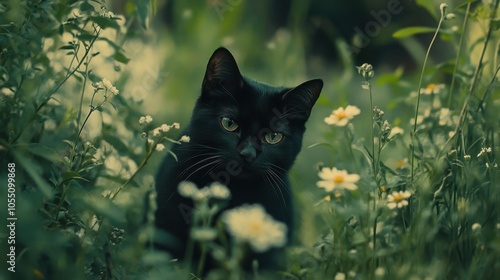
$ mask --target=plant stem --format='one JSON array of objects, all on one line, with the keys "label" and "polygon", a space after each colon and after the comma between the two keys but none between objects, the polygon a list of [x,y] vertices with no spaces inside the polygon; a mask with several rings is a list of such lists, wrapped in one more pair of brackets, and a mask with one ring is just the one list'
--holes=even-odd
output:
[{"label": "plant stem", "polygon": [[471,3],[468,3],[467,6],[464,21],[462,27],[462,33],[460,37],[459,43],[459,47],[457,53],[457,55],[453,72],[452,77],[448,99],[448,107],[451,111],[452,107],[452,99],[453,91],[456,79],[456,73],[457,73],[463,46],[466,28],[467,26],[470,9]]},{"label": "plant stem", "polygon": [[143,160],[141,164],[126,182],[115,191],[110,197],[111,201],[112,200],[118,195],[120,191],[128,185],[146,165],[150,157],[151,157],[155,150],[156,145],[164,138],[160,138],[151,146],[151,150],[148,153],[144,160]]},{"label": "plant stem", "polygon": [[371,115],[370,113],[371,119],[371,132],[372,156],[372,166],[375,182],[376,180],[377,172],[376,168],[375,149],[374,129],[374,115],[373,100],[371,86],[370,82],[368,82],[368,86],[370,101],[370,105]]},{"label": "plant stem", "polygon": [[430,43],[425,56],[419,81],[417,92],[417,100],[414,118],[414,122],[411,137],[411,183],[413,186],[414,180],[414,174],[415,172],[414,167],[415,155],[415,151],[414,135],[416,134],[417,126],[417,122],[419,110],[420,102],[420,90],[422,86],[423,78],[430,51],[436,39],[442,24],[444,20],[444,14],[442,14],[435,32],[433,37]]}]

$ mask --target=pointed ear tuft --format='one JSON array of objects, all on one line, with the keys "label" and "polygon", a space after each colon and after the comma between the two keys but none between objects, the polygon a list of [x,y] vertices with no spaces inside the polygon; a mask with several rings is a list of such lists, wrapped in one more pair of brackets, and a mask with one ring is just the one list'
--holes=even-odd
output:
[{"label": "pointed ear tuft", "polygon": [[315,79],[313,80],[307,81],[292,89],[285,93],[282,98],[285,105],[285,109],[287,113],[292,118],[299,119],[305,121],[309,118],[312,108],[318,98],[323,87],[323,81],[320,79]]},{"label": "pointed ear tuft", "polygon": [[231,53],[225,47],[220,47],[214,52],[209,60],[206,71],[204,79],[202,84],[202,88],[211,90],[219,88],[224,88],[230,91],[241,88],[243,84],[243,80],[235,60]]}]

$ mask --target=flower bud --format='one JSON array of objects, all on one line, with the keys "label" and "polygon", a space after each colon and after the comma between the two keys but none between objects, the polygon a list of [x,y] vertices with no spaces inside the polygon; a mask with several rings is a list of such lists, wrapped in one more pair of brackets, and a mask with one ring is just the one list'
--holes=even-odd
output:
[{"label": "flower bud", "polygon": [[444,19],[447,20],[451,20],[455,18],[457,16],[453,13],[449,13],[448,15],[447,13]]},{"label": "flower bud", "polygon": [[441,17],[445,17],[446,13],[446,8],[449,6],[445,3],[443,3],[440,5]]},{"label": "flower bud", "polygon": [[369,80],[372,78],[373,78],[374,74],[373,66],[371,64],[365,63],[360,66],[357,67],[358,73],[359,74],[368,81]]}]

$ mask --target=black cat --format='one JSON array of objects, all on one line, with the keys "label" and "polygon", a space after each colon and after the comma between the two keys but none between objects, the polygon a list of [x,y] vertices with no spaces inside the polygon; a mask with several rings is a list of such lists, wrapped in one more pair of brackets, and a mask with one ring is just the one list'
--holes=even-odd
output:
[{"label": "black cat", "polygon": [[[218,48],[209,60],[203,82],[201,95],[195,104],[190,124],[183,133],[190,136],[190,142],[174,147],[173,150],[179,161],[170,156],[165,159],[157,176],[157,198],[156,227],[171,234],[170,242],[164,247],[176,258],[183,258],[189,232],[189,209],[193,206],[192,201],[179,195],[177,188],[180,181],[191,181],[200,188],[217,181],[227,186],[231,193],[231,198],[227,204],[227,209],[246,204],[261,204],[273,218],[287,224],[289,236],[293,228],[293,215],[292,198],[287,174],[301,148],[306,122],[323,86],[323,82],[318,79],[308,81],[294,88],[274,87],[256,82],[241,75],[235,60],[226,48]],[[281,263],[275,249],[268,252],[250,257],[259,260],[259,267],[269,267]]]}]

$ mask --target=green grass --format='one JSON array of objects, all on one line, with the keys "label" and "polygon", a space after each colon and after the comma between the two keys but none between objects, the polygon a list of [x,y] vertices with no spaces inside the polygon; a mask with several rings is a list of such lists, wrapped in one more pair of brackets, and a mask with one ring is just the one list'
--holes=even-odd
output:
[{"label": "green grass", "polygon": [[[493,279],[500,270],[500,240],[498,147],[500,138],[498,72],[500,65],[498,54],[498,0],[489,4],[451,3],[436,21],[427,23],[433,29],[402,29],[396,35],[401,41],[424,32],[435,32],[434,39],[410,51],[420,48],[434,59],[419,57],[417,72],[401,68],[391,71],[389,66],[375,66],[373,77],[359,75],[342,39],[334,37],[342,65],[333,66],[325,61],[308,60],[308,43],[300,26],[305,16],[305,8],[293,4],[289,25],[272,36],[266,29],[267,19],[243,16],[249,7],[244,1],[221,14],[202,0],[188,4],[178,0],[173,6],[175,24],[167,28],[151,21],[155,1],[128,2],[120,8],[123,15],[113,16],[95,2],[74,1],[69,5],[46,1],[36,7],[29,1],[9,2],[0,22],[0,139],[2,199],[7,199],[7,182],[15,183],[16,251],[16,274],[2,268],[1,275],[8,279],[197,279],[197,270],[172,261],[167,254],[151,250],[154,205],[154,177],[157,167],[171,145],[181,145],[179,129],[154,134],[155,127],[179,122],[182,129],[187,123],[199,91],[207,59],[216,46],[225,45],[234,53],[243,73],[257,80],[275,85],[295,86],[318,72],[326,84],[309,120],[303,149],[291,173],[291,180],[298,210],[296,236],[287,250],[288,268],[270,279],[417,279]],[[322,167],[337,168],[360,176],[356,190],[336,189],[329,192],[317,186]],[[327,125],[323,120],[334,110],[349,105],[357,106],[362,111],[345,126]],[[1,261],[7,263],[9,230],[0,229]],[[392,209],[389,204],[398,191],[409,191],[408,204]],[[445,46],[455,59],[440,62],[433,42]],[[231,259],[222,259],[227,264],[225,274],[237,279],[241,272]],[[439,5],[428,1],[417,1],[433,15],[439,15]],[[201,217],[212,205],[205,201],[198,206]],[[15,163],[15,181],[7,171],[8,163]],[[391,138],[387,136],[395,126],[405,131]],[[140,124],[139,118],[151,114],[153,122]],[[119,91],[118,95],[103,79],[109,80]],[[1,210],[0,219],[7,221],[7,210]],[[457,14],[455,19],[444,20],[448,13]],[[208,248],[214,248],[211,240],[203,240]],[[162,151],[157,150],[159,143],[168,147]],[[234,244],[220,250],[238,249]]]}]

